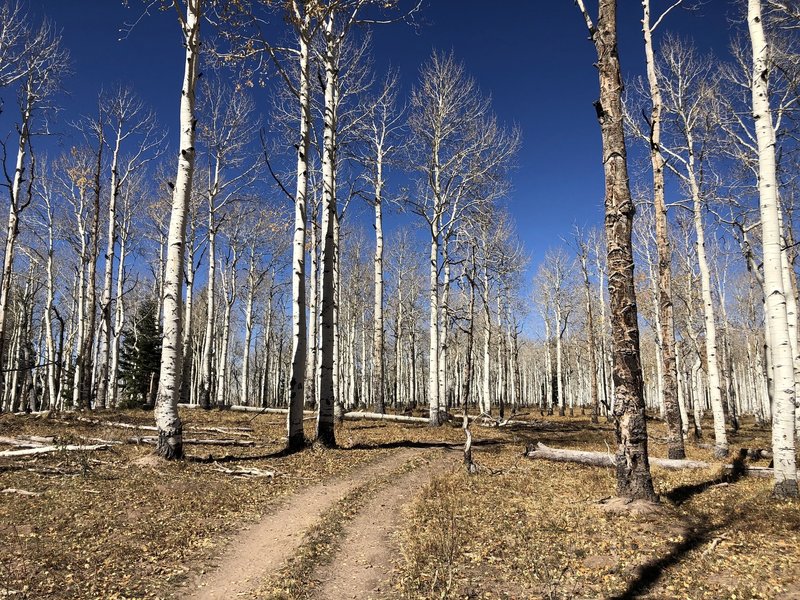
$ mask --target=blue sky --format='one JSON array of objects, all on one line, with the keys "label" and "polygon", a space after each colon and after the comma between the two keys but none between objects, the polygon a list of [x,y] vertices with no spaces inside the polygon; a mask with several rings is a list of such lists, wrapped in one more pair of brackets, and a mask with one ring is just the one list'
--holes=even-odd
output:
[{"label": "blue sky", "polygon": [[[599,130],[592,105],[598,90],[594,51],[573,0],[426,0],[417,30],[402,24],[378,27],[373,34],[376,67],[399,67],[403,87],[409,89],[417,77],[419,67],[434,49],[453,51],[487,94],[492,94],[495,110],[503,122],[519,124],[524,138],[513,177],[514,190],[508,204],[535,267],[546,249],[568,236],[574,223],[602,225],[602,178]],[[120,82],[131,84],[138,94],[157,111],[161,123],[169,128],[173,145],[177,135],[177,105],[182,73],[182,48],[174,11],[150,11],[122,41],[120,29],[140,16],[144,2],[131,0],[127,9],[117,0],[30,0],[33,11],[48,15],[62,30],[65,45],[72,54],[74,75],[66,81],[65,116],[72,121],[78,114],[93,112],[99,88]],[[657,34],[659,38],[669,30],[693,38],[699,48],[724,55],[733,26],[730,20],[743,10],[740,3],[728,0],[707,0],[697,11],[673,11]],[[620,0],[619,28],[622,66],[627,78],[643,72],[643,54],[641,36],[641,3],[635,0]],[[653,0],[655,13],[672,2]],[[269,108],[266,96],[257,97],[265,114]]]}]

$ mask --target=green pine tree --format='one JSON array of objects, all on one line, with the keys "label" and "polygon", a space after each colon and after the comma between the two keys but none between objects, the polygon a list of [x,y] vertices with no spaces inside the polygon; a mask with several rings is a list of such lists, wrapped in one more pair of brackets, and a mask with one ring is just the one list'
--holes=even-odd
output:
[{"label": "green pine tree", "polygon": [[161,335],[158,319],[158,306],[155,300],[147,299],[138,308],[131,324],[124,330],[120,351],[120,363],[119,382],[122,392],[122,407],[142,407],[149,404],[149,393],[152,385],[157,384],[160,370],[161,344]]}]

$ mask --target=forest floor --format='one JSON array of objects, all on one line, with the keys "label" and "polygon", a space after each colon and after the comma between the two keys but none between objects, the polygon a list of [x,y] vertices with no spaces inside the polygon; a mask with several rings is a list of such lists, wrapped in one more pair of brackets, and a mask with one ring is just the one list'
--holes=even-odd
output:
[{"label": "forest floor", "polygon": [[[611,424],[590,425],[588,417],[541,417],[536,413],[521,416],[529,426],[496,428],[473,424],[474,457],[481,470],[470,477],[461,466],[462,431],[455,424],[438,428],[362,421],[337,426],[338,449],[311,448],[291,455],[282,454],[283,416],[247,413],[183,411],[186,438],[233,439],[254,444],[244,448],[188,443],[186,461],[166,464],[152,456],[152,445],[125,443],[94,451],[60,451],[36,456],[0,457],[0,598],[270,598],[274,599],[427,598],[800,598],[800,503],[770,499],[771,480],[746,477],[730,483],[720,482],[720,468],[674,471],[652,468],[661,506],[643,511],[609,512],[602,501],[615,493],[612,469],[524,459],[525,446],[540,441],[552,447],[607,451],[615,443]],[[88,444],[155,434],[78,420],[83,418],[152,426],[152,414],[140,410],[37,416],[0,415],[0,438],[55,436],[57,445]],[[730,435],[731,448],[769,448],[769,432],[748,421],[738,433]],[[663,424],[650,420],[651,454],[665,457]],[[689,458],[712,461],[710,450],[688,445]],[[234,474],[244,469],[266,477],[251,477]]]}]

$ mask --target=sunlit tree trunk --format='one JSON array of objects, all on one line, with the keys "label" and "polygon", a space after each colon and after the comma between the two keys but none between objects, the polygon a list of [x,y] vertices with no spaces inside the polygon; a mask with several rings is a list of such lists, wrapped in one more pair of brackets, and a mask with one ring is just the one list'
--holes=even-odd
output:
[{"label": "sunlit tree trunk", "polygon": [[335,319],[335,296],[336,292],[335,267],[336,239],[334,231],[337,217],[335,179],[335,150],[336,112],[335,89],[337,84],[336,35],[334,31],[333,16],[329,16],[324,23],[323,30],[326,42],[323,59],[325,74],[323,156],[322,162],[323,194],[322,235],[323,236],[322,263],[323,273],[321,295],[321,354],[319,391],[320,397],[317,424],[317,441],[326,446],[335,446],[334,419],[334,407],[337,401],[337,381],[335,371],[338,367],[334,337]]},{"label": "sunlit tree trunk", "polygon": [[656,500],[649,467],[647,431],[639,343],[639,335],[634,281],[632,241],[631,236],[634,211],[628,180],[622,104],[622,83],[617,44],[617,0],[599,0],[597,26],[592,22],[582,0],[577,0],[597,51],[600,88],[600,99],[595,106],[602,134],[605,181],[605,219],[608,257],[608,270],[612,328],[614,347],[614,375],[616,400],[614,410],[618,448],[616,455],[617,494],[624,497]]},{"label": "sunlit tree trunk", "polygon": [[667,210],[664,195],[664,169],[665,161],[661,151],[661,118],[663,107],[655,62],[652,35],[654,27],[651,23],[650,0],[643,0],[643,28],[647,75],[652,106],[650,116],[650,157],[653,176],[654,212],[658,261],[658,316],[660,332],[664,412],[667,424],[667,442],[669,458],[678,459],[686,458],[683,440],[681,415],[678,403],[678,384],[675,351],[675,338],[672,294],[671,251],[668,230]]},{"label": "sunlit tree trunk", "polygon": [[99,365],[99,373],[96,400],[97,408],[105,409],[108,398],[110,355],[109,351],[111,340],[112,314],[111,310],[113,277],[116,242],[116,209],[119,190],[119,174],[118,169],[120,148],[122,139],[122,126],[120,122],[115,131],[114,146],[112,152],[110,172],[111,176],[107,220],[107,229],[103,287],[100,306]]},{"label": "sunlit tree trunk", "polygon": [[306,345],[307,341],[305,287],[306,270],[305,265],[306,205],[308,190],[308,180],[311,118],[310,107],[310,91],[309,40],[306,33],[310,19],[308,14],[296,16],[300,21],[297,25],[299,48],[299,70],[300,78],[298,91],[299,109],[299,126],[297,152],[294,229],[292,248],[292,340],[289,391],[289,410],[287,416],[287,448],[292,450],[301,448],[305,443],[303,424],[304,389],[306,377]]},{"label": "sunlit tree trunk", "polygon": [[796,405],[793,356],[789,335],[785,290],[782,277],[781,236],[775,154],[775,136],[769,99],[768,83],[769,77],[768,44],[764,34],[760,0],[748,0],[748,24],[753,53],[752,104],[758,148],[759,190],[762,236],[765,295],[765,315],[769,334],[775,389],[773,412],[772,439],[775,477],[774,494],[779,497],[798,497],[795,449],[795,415]]},{"label": "sunlit tree trunk", "polygon": [[162,349],[159,382],[155,410],[155,419],[158,430],[157,454],[167,459],[183,458],[182,426],[177,407],[180,398],[182,373],[182,300],[183,290],[185,227],[192,187],[195,155],[195,93],[199,59],[200,41],[200,21],[202,0],[185,0],[186,13],[179,12],[185,50],[184,76],[180,106],[180,146],[168,235],[168,243],[163,295]]},{"label": "sunlit tree trunk", "polygon": [[373,319],[372,388],[372,392],[375,408],[380,413],[385,413],[384,358],[384,331],[383,298],[384,288],[383,265],[383,232],[382,199],[383,173],[382,157],[379,153],[377,161],[377,179],[375,191],[375,219],[376,243],[374,261],[374,296]]},{"label": "sunlit tree trunk", "polygon": [[213,195],[209,200],[208,229],[207,234],[208,240],[207,251],[208,269],[206,291],[206,318],[202,357],[201,356],[200,373],[199,403],[202,408],[207,409],[211,408],[212,370],[212,363],[216,301],[215,283],[216,279],[216,243],[217,227],[215,222],[213,204]]},{"label": "sunlit tree trunk", "polygon": [[219,344],[219,354],[217,359],[216,378],[217,376],[215,403],[217,408],[223,409],[226,405],[228,382],[230,333],[232,309],[237,296],[236,272],[238,257],[237,250],[232,239],[229,250],[233,256],[232,260],[226,265],[228,272],[223,274],[222,279],[223,296],[225,301],[221,336]]}]

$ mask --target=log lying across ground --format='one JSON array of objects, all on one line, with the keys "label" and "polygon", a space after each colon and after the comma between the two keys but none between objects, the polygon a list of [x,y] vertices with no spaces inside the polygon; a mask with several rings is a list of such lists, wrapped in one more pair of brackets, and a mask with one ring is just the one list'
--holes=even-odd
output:
[{"label": "log lying across ground", "polygon": [[[384,414],[378,413],[358,411],[352,411],[344,414],[342,419],[351,421],[364,420],[376,420],[398,422],[428,424],[430,419],[422,417],[415,417],[403,415]],[[287,414],[289,410],[278,408],[267,408],[236,405],[230,407],[230,410],[235,411],[271,414]],[[199,405],[179,404],[179,407],[186,408],[199,408]],[[312,416],[316,415],[316,411],[310,411],[306,410],[302,413],[307,416]]]},{"label": "log lying across ground", "polygon": [[43,446],[26,449],[1,451],[0,457],[15,457],[42,454],[63,451],[86,451],[105,450],[110,448],[110,444],[95,444],[93,445],[65,445]]},{"label": "log lying across ground", "polygon": [[[136,429],[148,431],[158,431],[158,427],[149,425],[100,420],[77,416],[75,420],[81,422],[113,428]],[[185,430],[190,431],[220,433],[230,435],[237,435],[248,436],[253,431],[252,428],[242,427],[233,427],[231,428],[215,427],[186,426]]]},{"label": "log lying across ground", "polygon": [[[221,439],[209,439],[187,438],[182,438],[182,444],[189,444],[223,446],[248,447],[256,446],[256,442],[251,440]],[[148,436],[142,436],[140,437],[131,437],[124,440],[128,443],[139,444],[157,444],[158,437]]]},{"label": "log lying across ground", "polygon": [[387,414],[370,412],[356,411],[344,413],[343,419],[348,421],[369,420],[374,420],[395,422],[408,423],[428,424],[431,421],[427,418],[402,415]]},{"label": "log lying across ground", "polygon": [[[587,451],[551,448],[541,443],[537,443],[535,447],[530,446],[526,449],[525,456],[532,459],[539,459],[558,462],[570,462],[595,466],[612,467],[616,465],[614,455],[608,453]],[[712,468],[721,466],[727,470],[734,470],[735,464],[721,465],[702,461],[666,459],[650,456],[649,460],[650,464],[669,469],[695,469]],[[746,466],[743,474],[759,477],[773,477],[773,472],[772,468]]]},{"label": "log lying across ground", "polygon": [[[226,408],[228,408],[233,411],[269,414],[287,414],[289,409],[247,406],[241,405],[233,405]],[[179,408],[195,409],[199,409],[202,407],[198,404],[178,403]],[[315,411],[303,410],[304,415],[316,415]]]}]

